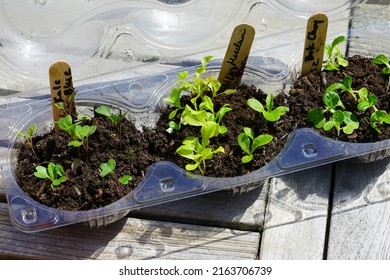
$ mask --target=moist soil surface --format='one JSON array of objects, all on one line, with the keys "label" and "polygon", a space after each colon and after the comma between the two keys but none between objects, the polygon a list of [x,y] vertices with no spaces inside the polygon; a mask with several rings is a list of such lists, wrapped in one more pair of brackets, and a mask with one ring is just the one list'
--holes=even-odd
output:
[{"label": "moist soil surface", "polygon": [[[186,136],[200,136],[200,127],[183,126],[177,133],[167,133],[168,116],[172,109],[161,109],[161,116],[154,128],[144,127],[141,133],[129,120],[124,120],[120,134],[113,123],[105,117],[97,114],[84,123],[97,126],[96,132],[89,138],[88,153],[67,145],[71,139],[65,132],[55,133],[51,131],[46,134],[34,136],[33,141],[37,157],[25,143],[19,148],[16,175],[23,190],[36,201],[54,208],[66,210],[86,210],[102,207],[115,201],[127,194],[142,180],[149,165],[164,160],[172,161],[183,168],[192,161],[179,156],[175,152]],[[224,153],[217,153],[207,163],[204,175],[215,177],[233,177],[247,174],[265,165],[279,153],[284,146],[290,133],[295,129],[314,126],[306,118],[308,111],[313,108],[323,108],[322,95],[330,84],[342,81],[347,74],[352,77],[352,88],[356,90],[365,87],[379,98],[376,108],[390,112],[390,94],[386,90],[389,77],[382,74],[381,67],[372,63],[370,59],[357,56],[349,57],[349,65],[337,72],[312,73],[302,78],[297,79],[288,94],[278,92],[274,100],[274,106],[288,106],[290,110],[277,122],[266,121],[262,115],[249,107],[245,101],[253,97],[265,104],[266,93],[252,86],[242,84],[236,92],[228,95],[218,95],[214,101],[215,111],[225,104],[229,104],[234,109],[223,117],[222,124],[228,128],[228,132],[211,139],[211,146],[214,150],[221,145],[224,149]],[[338,134],[335,128],[327,132],[318,130],[323,134],[334,139],[353,142],[374,142],[390,138],[390,130],[388,126],[380,126],[381,134],[372,129],[367,121],[372,111],[360,112],[356,110],[357,103],[349,93],[341,93],[340,97],[347,110],[352,112],[360,120],[360,126],[352,135]],[[251,162],[243,164],[240,159],[245,155],[237,143],[237,137],[242,131],[243,126],[252,128],[256,136],[262,134],[270,134],[274,137],[270,143],[257,149]],[[63,166],[68,180],[58,189],[52,189],[50,180],[42,180],[33,175],[37,165],[47,166],[49,162],[59,163]],[[109,175],[103,178],[100,175],[100,164],[112,158],[116,161],[116,173],[118,177],[128,174],[134,178],[125,186],[116,184],[113,176]],[[81,164],[74,170],[70,169],[74,158],[81,158]],[[182,104],[190,103],[188,96],[183,96]],[[200,173],[196,169],[193,173]]]}]

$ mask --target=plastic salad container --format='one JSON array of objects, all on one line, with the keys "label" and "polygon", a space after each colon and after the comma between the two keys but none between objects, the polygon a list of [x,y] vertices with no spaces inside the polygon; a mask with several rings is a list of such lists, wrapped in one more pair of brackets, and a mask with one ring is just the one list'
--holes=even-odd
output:
[{"label": "plastic salad container", "polygon": [[311,1],[309,6],[303,1],[269,0],[265,1],[253,0],[217,0],[213,1],[203,0],[140,0],[112,1],[108,0],[90,1],[69,0],[64,2],[43,0],[1,0],[0,5],[0,60],[2,64],[0,76],[5,82],[4,89],[23,91],[47,86],[47,70],[54,60],[65,60],[69,62],[77,79],[83,79],[113,72],[131,69],[134,73],[142,66],[170,61],[174,58],[179,58],[205,51],[225,47],[233,27],[242,22],[251,23],[257,31],[257,37],[262,38],[304,27],[307,19],[313,12],[324,11],[331,20],[348,17],[351,9],[366,0],[325,1],[321,0]]},{"label": "plastic salad container", "polygon": [[[196,175],[185,170],[170,162],[163,161],[150,166],[142,182],[127,195],[118,201],[102,208],[86,211],[66,211],[49,208],[34,201],[21,190],[14,174],[18,146],[21,140],[17,138],[16,132],[24,131],[34,122],[41,129],[51,125],[52,115],[50,97],[47,89],[29,91],[18,95],[21,101],[1,107],[0,116],[0,124],[3,129],[0,133],[0,143],[7,147],[6,160],[1,172],[4,181],[11,219],[15,226],[24,232],[35,232],[86,221],[92,226],[100,226],[117,220],[133,210],[222,190],[234,189],[238,192],[261,186],[266,179],[338,161],[354,158],[363,158],[363,160],[376,160],[390,155],[390,140],[373,143],[356,144],[332,140],[323,136],[309,128],[297,129],[290,134],[283,150],[265,166],[247,175],[227,178],[218,178]],[[110,80],[110,75],[103,76],[107,82],[89,83],[87,79],[82,86],[77,87],[77,109],[83,110],[99,104],[107,104],[116,108],[130,111],[128,116],[137,126],[146,125],[153,125],[153,120],[157,121],[163,98],[168,96],[179,71],[187,70],[192,76],[197,66],[191,66],[153,75],[117,80]],[[303,44],[303,33],[301,29],[283,33],[283,40],[277,39],[272,42],[267,38],[257,38],[249,58],[242,82],[254,85],[266,91],[278,92],[282,90],[288,91],[300,68]],[[376,55],[379,51],[390,56],[387,39],[382,36],[384,30],[389,31],[388,20],[379,20],[371,25],[364,25],[348,30],[348,34],[361,38],[353,48],[354,54],[358,54],[360,50],[364,52],[367,46],[374,45],[375,54],[361,53],[365,55]],[[215,75],[219,72],[221,60],[216,59],[208,68],[208,73]],[[197,56],[220,54],[225,49],[216,49],[208,52],[199,52]],[[328,36],[329,42],[341,33],[334,33]],[[347,54],[352,54],[352,48],[346,48]]]}]

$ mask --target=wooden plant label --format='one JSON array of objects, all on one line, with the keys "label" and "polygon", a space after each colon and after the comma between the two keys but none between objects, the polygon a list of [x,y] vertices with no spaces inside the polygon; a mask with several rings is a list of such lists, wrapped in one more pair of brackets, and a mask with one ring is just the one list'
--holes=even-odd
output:
[{"label": "wooden plant label", "polygon": [[227,89],[235,89],[239,86],[245,67],[249,54],[255,35],[255,29],[251,25],[245,24],[240,24],[234,29],[229,43],[219,75],[218,80],[221,84],[221,88],[220,91],[223,91]]},{"label": "wooden plant label", "polygon": [[328,23],[328,19],[326,15],[322,13],[316,13],[309,18],[307,23],[305,43],[304,47],[302,67],[301,76],[305,76],[312,71],[320,72],[321,71],[324,53],[324,48],[326,40],[327,31]]},{"label": "wooden plant label", "polygon": [[[68,63],[64,61],[57,61],[50,66],[49,71],[50,87],[51,91],[51,95],[53,110],[53,114],[54,122],[58,121],[62,117],[66,115],[75,113],[76,107],[75,108],[74,93],[73,95],[74,90],[72,78],[71,69]],[[66,112],[55,105],[62,104],[66,111]],[[55,132],[58,132],[58,127],[56,123],[54,123]],[[72,96],[71,100],[68,99]]]}]

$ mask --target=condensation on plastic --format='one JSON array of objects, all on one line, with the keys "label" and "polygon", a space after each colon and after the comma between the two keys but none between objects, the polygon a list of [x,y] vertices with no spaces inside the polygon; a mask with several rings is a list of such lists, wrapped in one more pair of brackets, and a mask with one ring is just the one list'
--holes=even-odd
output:
[{"label": "condensation on plastic", "polygon": [[235,25],[244,22],[252,24],[256,29],[258,38],[278,34],[305,26],[307,18],[314,12],[321,11],[327,13],[332,20],[348,17],[351,8],[358,4],[364,4],[366,0],[325,1],[321,0],[310,1],[310,6],[304,0],[217,0],[213,1],[205,0],[170,1],[166,0],[133,0],[121,1],[99,0],[94,1],[80,0],[54,1],[48,0],[2,0],[0,6],[0,60],[3,65],[0,72],[0,77],[14,89],[22,91],[47,86],[47,69],[55,60],[67,60],[72,66],[76,78],[82,79],[121,70],[134,68],[218,48],[225,46]]},{"label": "condensation on plastic", "polygon": [[[262,186],[267,179],[343,160],[357,159],[364,162],[378,160],[390,155],[390,140],[372,143],[357,144],[331,140],[308,128],[298,129],[291,133],[284,148],[273,160],[263,167],[246,175],[229,178],[218,178],[201,176],[190,173],[170,162],[162,161],[150,166],[147,171],[144,179],[131,193],[114,203],[102,208],[86,211],[63,211],[47,207],[34,201],[25,194],[18,185],[14,173],[17,151],[20,141],[15,134],[19,131],[24,131],[33,123],[37,124],[40,131],[52,125],[51,105],[48,90],[34,90],[20,95],[21,102],[3,108],[0,112],[0,144],[8,146],[6,163],[2,168],[1,174],[4,181],[11,219],[17,228],[26,232],[35,232],[76,223],[86,222],[95,227],[105,225],[126,215],[129,211],[222,190],[231,190],[238,193]],[[178,71],[187,70],[193,76],[197,66],[193,66],[148,76],[110,81],[109,75],[105,76],[106,82],[86,84],[77,88],[77,108],[82,113],[89,113],[92,106],[102,104],[129,111],[128,117],[140,128],[144,125],[153,125],[159,115],[159,108],[164,106],[162,99],[170,94],[170,89],[174,87]],[[251,53],[243,79],[243,83],[252,84],[263,89],[272,90],[276,94],[282,90],[287,90],[300,69],[303,41],[298,39],[303,32],[294,30],[283,34],[283,40],[273,40],[273,44],[267,39],[258,39]],[[378,19],[370,25],[362,24],[347,33],[354,37],[350,44],[342,46],[347,53],[373,56],[379,53],[390,55],[386,38],[382,35],[390,30],[389,20]],[[217,59],[208,66],[208,74],[218,75],[221,59]],[[329,41],[342,34],[335,33],[327,36]],[[207,52],[198,55],[211,54]],[[269,48],[262,48],[265,44]],[[364,50],[372,50],[371,53]]]}]

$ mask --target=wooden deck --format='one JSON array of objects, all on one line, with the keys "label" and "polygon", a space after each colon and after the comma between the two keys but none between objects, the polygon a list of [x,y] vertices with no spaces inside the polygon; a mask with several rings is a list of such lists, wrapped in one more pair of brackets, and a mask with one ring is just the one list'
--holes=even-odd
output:
[{"label": "wooden deck", "polygon": [[[272,179],[263,187],[238,196],[233,196],[228,192],[220,192],[153,207],[130,213],[127,217],[109,226],[97,229],[90,229],[82,225],[75,225],[39,233],[29,234],[21,233],[12,226],[8,215],[3,183],[0,180],[0,258],[45,259],[243,259],[390,259],[390,158],[375,162],[364,164],[347,161],[324,166]],[[354,45],[351,41],[350,54],[354,52]],[[389,19],[389,12],[381,15]],[[4,154],[4,148],[0,153]]]}]

